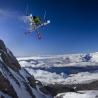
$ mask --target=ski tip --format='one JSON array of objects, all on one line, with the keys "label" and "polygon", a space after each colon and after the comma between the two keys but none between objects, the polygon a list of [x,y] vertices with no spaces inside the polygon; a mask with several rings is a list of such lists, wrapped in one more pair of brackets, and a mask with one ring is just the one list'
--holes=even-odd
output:
[{"label": "ski tip", "polygon": [[48,25],[50,22],[50,20],[47,20]]}]

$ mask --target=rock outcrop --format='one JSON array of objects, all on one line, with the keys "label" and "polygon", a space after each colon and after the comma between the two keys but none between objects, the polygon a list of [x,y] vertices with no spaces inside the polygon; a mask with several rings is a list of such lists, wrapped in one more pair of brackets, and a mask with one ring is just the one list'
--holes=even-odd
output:
[{"label": "rock outcrop", "polygon": [[6,47],[3,41],[1,39],[0,42],[0,98],[52,98],[52,97],[48,91],[47,91],[45,87],[44,88],[40,81],[35,80],[35,78],[28,73],[25,69],[21,68],[21,67],[17,60],[10,50],[7,48]]}]

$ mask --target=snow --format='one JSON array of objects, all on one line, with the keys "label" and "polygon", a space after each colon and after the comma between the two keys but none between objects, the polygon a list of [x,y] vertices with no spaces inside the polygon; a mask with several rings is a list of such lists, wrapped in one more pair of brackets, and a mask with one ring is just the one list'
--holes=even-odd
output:
[{"label": "snow", "polygon": [[[26,90],[25,86],[24,86],[22,78],[16,73],[12,70],[9,68],[10,72],[14,75],[15,79],[17,79],[18,83],[19,81],[20,86],[16,84],[15,80],[11,77],[9,75],[6,71],[3,73],[5,77],[6,75],[6,77],[10,82],[10,83],[13,87],[16,92],[16,93],[18,97],[19,98],[32,98],[28,92]],[[23,97],[23,95],[24,95],[24,96]]]},{"label": "snow", "polygon": [[[24,68],[20,70],[19,69],[19,73],[14,71],[10,68],[5,65],[0,61],[0,71],[5,78],[9,81],[16,93],[18,97],[19,98],[32,98],[32,97],[29,92],[28,92],[26,87],[24,83],[28,83],[27,77],[29,76],[29,77],[32,75],[28,74],[29,73],[25,71]],[[51,96],[49,94],[47,95],[44,94],[44,97],[43,96],[40,92],[42,92],[36,88],[32,88],[30,85],[30,87],[32,90],[32,94],[33,94],[37,97],[35,98],[51,98]],[[8,95],[4,94],[5,98],[11,98],[8,96],[9,97],[5,97]],[[1,93],[0,91],[0,95],[3,95],[2,91]]]},{"label": "snow", "polygon": [[[98,91],[96,90],[93,90],[89,91],[80,91],[80,93],[70,92],[58,94],[55,98],[94,98],[98,98]],[[63,97],[61,97],[61,96],[62,96]]]},{"label": "snow", "polygon": [[[35,86],[37,87],[37,90],[33,88],[32,89],[33,93],[36,97],[37,98],[53,98],[51,96],[47,95],[46,95],[39,90],[39,86]],[[39,93],[38,94],[38,92],[39,92]]]},{"label": "snow", "polygon": [[43,98],[45,97],[41,96],[41,94],[37,92],[37,90],[32,88],[32,90],[34,94],[36,97],[37,98]]},{"label": "snow", "polygon": [[1,97],[2,96],[4,96],[4,97],[5,98],[12,98],[10,96],[0,91],[0,94],[0,98],[2,98],[3,98],[3,97]]}]

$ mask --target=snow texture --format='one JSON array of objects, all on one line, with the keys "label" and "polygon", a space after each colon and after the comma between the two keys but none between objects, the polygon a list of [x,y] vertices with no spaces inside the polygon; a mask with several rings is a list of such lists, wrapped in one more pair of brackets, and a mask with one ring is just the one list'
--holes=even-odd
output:
[{"label": "snow texture", "polygon": [[80,93],[71,92],[59,94],[54,98],[98,98],[98,91],[96,90],[97,91],[92,90],[90,91],[80,91]]}]

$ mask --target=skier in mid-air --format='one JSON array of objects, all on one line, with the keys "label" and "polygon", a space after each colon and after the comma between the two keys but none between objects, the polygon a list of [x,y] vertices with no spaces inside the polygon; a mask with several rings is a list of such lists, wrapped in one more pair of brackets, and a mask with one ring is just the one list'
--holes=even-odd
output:
[{"label": "skier in mid-air", "polygon": [[35,24],[36,27],[40,25],[41,25],[42,22],[40,17],[36,16],[32,16],[32,15],[31,13],[29,17],[28,15],[28,19],[30,23],[30,25],[34,26]]},{"label": "skier in mid-air", "polygon": [[25,34],[30,33],[31,33],[35,31],[37,33],[38,39],[41,39],[41,35],[38,29],[47,25],[50,23],[50,20],[45,21],[47,20],[43,20],[38,16],[34,16],[31,14],[28,16],[26,16],[29,24],[27,25],[29,25],[29,29],[27,33]]},{"label": "skier in mid-air", "polygon": [[33,19],[36,26],[42,25],[40,24],[42,23],[40,17],[36,16],[33,16]]}]

